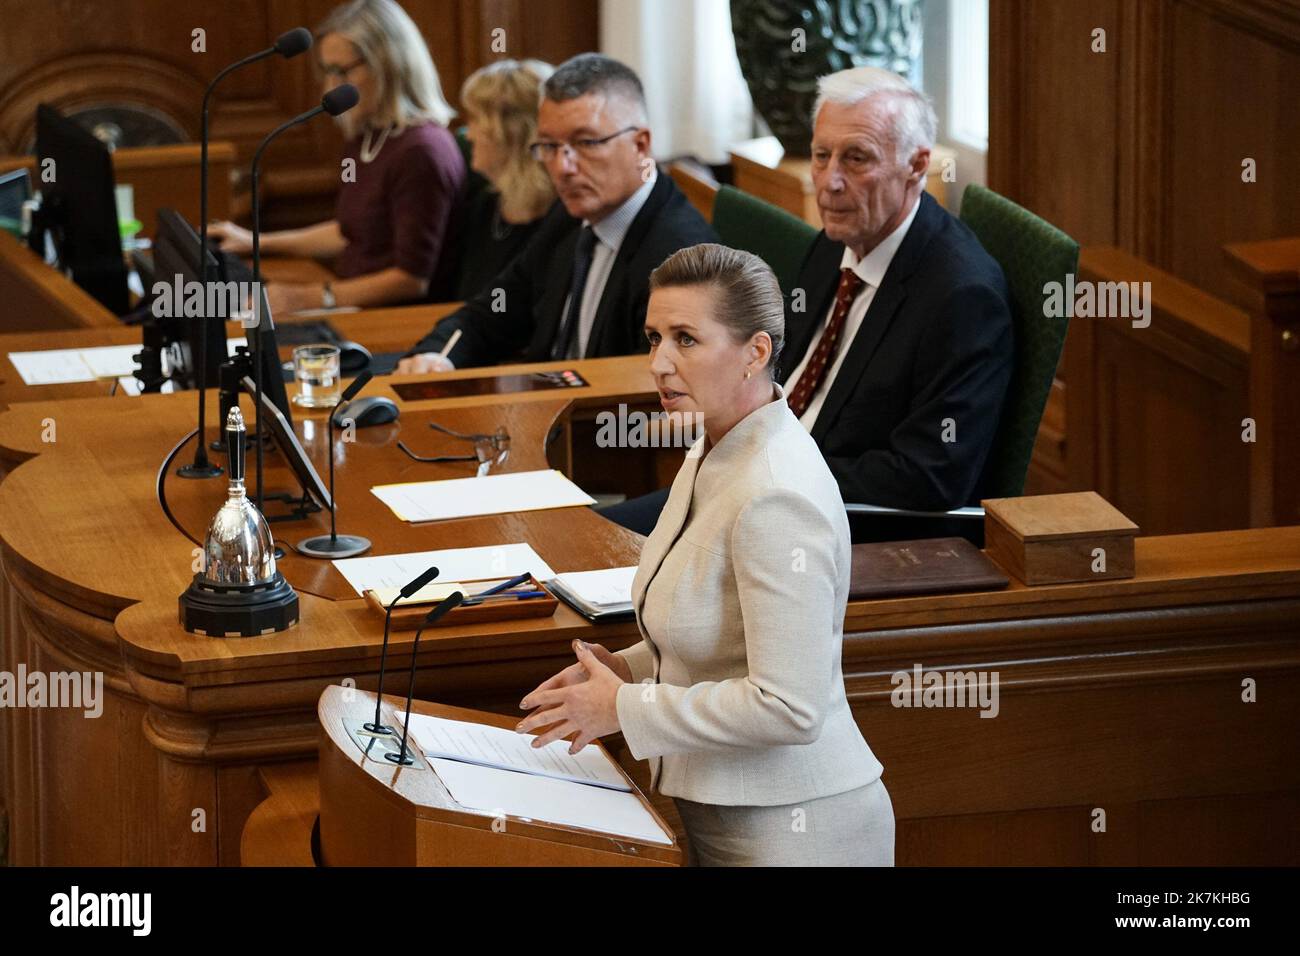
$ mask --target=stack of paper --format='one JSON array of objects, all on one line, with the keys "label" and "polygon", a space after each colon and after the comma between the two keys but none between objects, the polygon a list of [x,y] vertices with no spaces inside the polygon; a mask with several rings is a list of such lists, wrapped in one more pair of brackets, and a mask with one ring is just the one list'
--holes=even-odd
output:
[{"label": "stack of paper", "polygon": [[541,748],[532,748],[533,735],[521,735],[507,729],[413,713],[409,732],[455,801],[467,810],[549,822],[668,845],[673,841],[653,817],[608,755],[596,746],[586,746],[575,755],[568,754],[569,742],[559,740]]},{"label": "stack of paper", "polygon": [[559,574],[549,585],[550,589],[590,620],[595,621],[628,614],[633,612],[631,592],[637,566]]},{"label": "stack of paper", "polygon": [[468,478],[377,486],[370,490],[401,519],[410,522],[417,522],[589,505],[596,501],[557,470],[539,470]]},{"label": "stack of paper", "polygon": [[437,757],[577,783],[626,791],[632,789],[623,775],[602,750],[594,746],[586,746],[576,754],[569,754],[569,741],[555,741],[542,748],[532,747],[533,736],[494,726],[427,715],[411,714],[410,733],[427,757]]}]

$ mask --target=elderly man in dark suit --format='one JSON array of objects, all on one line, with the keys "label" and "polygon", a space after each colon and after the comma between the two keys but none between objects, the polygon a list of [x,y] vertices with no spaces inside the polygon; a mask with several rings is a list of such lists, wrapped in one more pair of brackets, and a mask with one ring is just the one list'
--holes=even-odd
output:
[{"label": "elderly man in dark suit", "polygon": [[[971,232],[923,191],[937,124],[928,101],[895,74],[872,68],[857,68],[826,76],[820,81],[812,150],[812,175],[824,227],[807,256],[787,307],[787,351],[781,378],[794,413],[818,443],[846,502],[939,512],[977,501],[1011,375],[1013,348],[1009,295],[1003,273]],[[853,522],[854,541],[958,533],[957,525],[871,517]],[[665,495],[660,492],[604,509],[604,515],[644,534],[652,530]]]},{"label": "elderly man in dark suit", "polygon": [[[527,361],[623,355],[647,350],[643,328],[650,272],[678,249],[717,239],[714,232],[667,176],[658,175],[651,154],[651,139],[641,81],[629,67],[600,54],[582,54],[562,64],[545,83],[538,118],[538,139],[531,149],[553,180],[559,199],[523,252],[484,291],[442,321],[399,362],[398,373],[416,373],[490,364],[509,359]],[[439,354],[458,330],[462,334],[445,357]]]}]

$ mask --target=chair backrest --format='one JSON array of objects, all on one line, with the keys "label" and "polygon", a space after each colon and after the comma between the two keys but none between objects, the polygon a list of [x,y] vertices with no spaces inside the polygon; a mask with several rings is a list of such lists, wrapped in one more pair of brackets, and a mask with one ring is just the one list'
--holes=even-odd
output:
[{"label": "chair backrest", "polygon": [[712,221],[715,203],[719,185],[714,179],[708,178],[700,171],[681,161],[675,161],[669,165],[670,176],[692,205],[706,221]]},{"label": "chair backrest", "polygon": [[817,234],[815,228],[797,217],[763,200],[730,186],[724,185],[719,188],[714,206],[712,224],[723,244],[758,255],[772,268],[784,292],[789,295],[798,278],[799,270]]},{"label": "chair backrest", "polygon": [[985,473],[989,497],[1012,497],[1022,494],[1039,426],[1060,359],[1068,325],[1068,314],[1058,317],[1045,315],[1046,283],[1058,282],[1064,290],[1067,275],[1077,271],[1080,245],[1055,226],[987,188],[972,184],[963,193],[960,217],[1004,271],[1010,292],[1016,354],[1006,402]]}]

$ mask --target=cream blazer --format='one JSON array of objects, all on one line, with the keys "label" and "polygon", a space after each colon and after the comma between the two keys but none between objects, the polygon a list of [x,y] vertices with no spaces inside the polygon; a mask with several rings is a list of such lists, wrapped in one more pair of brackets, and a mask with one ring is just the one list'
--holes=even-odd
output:
[{"label": "cream blazer", "polygon": [[619,652],[631,667],[633,681],[618,689],[617,709],[621,730],[634,757],[651,761],[652,783],[661,793],[695,802],[737,806],[775,806],[836,794],[877,781],[883,770],[858,729],[847,702],[841,668],[842,634],[850,577],[850,532],[839,489],[813,439],[791,412],[780,384],[773,384],[775,399],[740,421],[702,458],[707,435],[695,442],[676,477],[660,519],[644,546],[631,594],[643,642]]}]

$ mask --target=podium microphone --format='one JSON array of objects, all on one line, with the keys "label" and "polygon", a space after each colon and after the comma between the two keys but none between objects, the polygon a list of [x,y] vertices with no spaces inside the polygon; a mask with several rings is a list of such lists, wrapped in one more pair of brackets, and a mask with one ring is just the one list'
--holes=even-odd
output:
[{"label": "podium microphone", "polygon": [[[220,71],[207,87],[202,101],[200,211],[200,278],[206,292],[209,279],[207,246],[209,211],[208,198],[209,158],[209,111],[212,94],[221,80],[237,69],[278,53],[287,59],[295,56],[309,49],[313,42],[312,34],[305,28],[299,27],[280,35],[271,47],[242,59]],[[178,470],[176,474],[186,478],[207,478],[220,476],[223,470],[210,462],[207,455],[206,436],[205,394],[207,382],[207,344],[209,316],[205,307],[200,314],[200,333],[198,339],[198,354],[195,360],[198,386],[198,439],[194,461]]]},{"label": "podium microphone", "polygon": [[[263,448],[261,415],[263,364],[261,325],[265,322],[273,323],[266,297],[261,294],[260,251],[260,201],[259,174],[261,158],[271,142],[284,132],[323,113],[338,116],[354,107],[359,99],[359,93],[353,84],[342,84],[323,95],[320,105],[285,122],[271,132],[260,144],[254,155],[251,168],[252,242],[253,275],[255,294],[253,307],[258,311],[257,320],[251,329],[257,333],[253,338],[253,356],[255,379],[256,432],[258,439],[256,450],[257,505],[260,511],[263,505]],[[273,357],[278,369],[278,357]]]},{"label": "podium microphone", "polygon": [[407,741],[413,699],[415,678],[417,666],[417,655],[420,637],[425,628],[433,625],[447,613],[461,604],[466,596],[460,591],[455,591],[432,609],[416,632],[414,641],[403,730],[399,753],[388,752],[384,754],[385,758],[401,766],[411,766],[415,761],[408,756]]},{"label": "podium microphone", "polygon": [[394,608],[399,601],[410,597],[439,575],[438,567],[431,567],[400,589],[399,595],[386,607],[385,628],[378,684],[376,692],[376,705],[374,721],[363,725],[363,729],[375,735],[393,735],[394,731],[380,722],[380,713],[386,664],[386,656],[389,643],[391,615]]},{"label": "podium microphone", "polygon": [[330,499],[330,535],[317,535],[304,540],[295,547],[298,553],[308,557],[334,559],[352,557],[364,554],[371,546],[371,540],[355,535],[338,535],[336,529],[336,506],[334,476],[334,430],[336,419],[346,411],[346,406],[374,376],[370,371],[364,371],[342,393],[338,407],[330,414],[328,422],[329,489]]}]

